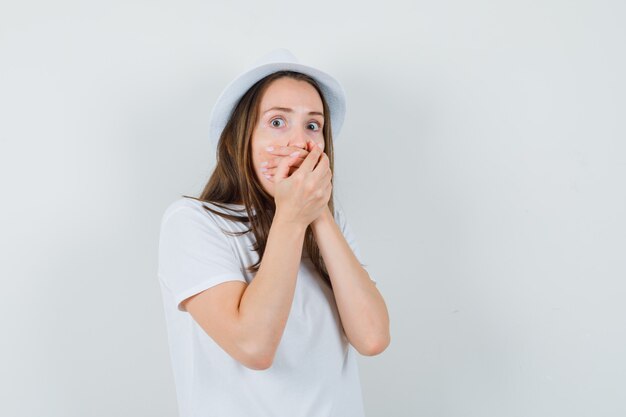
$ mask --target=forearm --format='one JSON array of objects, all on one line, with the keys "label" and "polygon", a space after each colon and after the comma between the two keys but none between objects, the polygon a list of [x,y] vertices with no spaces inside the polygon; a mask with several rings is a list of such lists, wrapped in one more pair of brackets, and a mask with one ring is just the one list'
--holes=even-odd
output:
[{"label": "forearm", "polygon": [[271,361],[280,342],[289,314],[292,305],[299,266],[301,261],[302,251],[306,227],[292,223],[286,223],[275,217],[270,230],[262,261],[254,278],[243,293],[239,308],[239,318],[242,337],[248,347],[248,352],[256,352],[259,356]]},{"label": "forearm", "polygon": [[368,355],[378,354],[386,348],[390,341],[389,328],[389,317],[384,299],[370,278],[368,272],[361,266],[332,216],[329,209],[313,223],[312,229],[331,280],[337,306],[346,335],[350,342],[361,354]]}]

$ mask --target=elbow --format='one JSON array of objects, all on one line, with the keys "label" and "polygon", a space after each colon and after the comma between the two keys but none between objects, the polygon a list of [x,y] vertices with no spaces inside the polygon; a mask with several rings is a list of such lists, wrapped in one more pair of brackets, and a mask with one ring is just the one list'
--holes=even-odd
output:
[{"label": "elbow", "polygon": [[256,357],[247,360],[243,365],[252,370],[256,370],[261,371],[269,369],[271,367],[273,362],[273,358],[268,359],[264,357]]},{"label": "elbow", "polygon": [[386,334],[386,337],[382,337],[380,338],[374,339],[368,343],[362,348],[358,352],[364,356],[374,356],[378,355],[386,350],[390,343],[390,336]]},{"label": "elbow", "polygon": [[266,350],[249,350],[243,356],[242,360],[239,361],[240,363],[250,369],[260,371],[269,369],[272,365],[274,360],[275,352],[269,352]]}]

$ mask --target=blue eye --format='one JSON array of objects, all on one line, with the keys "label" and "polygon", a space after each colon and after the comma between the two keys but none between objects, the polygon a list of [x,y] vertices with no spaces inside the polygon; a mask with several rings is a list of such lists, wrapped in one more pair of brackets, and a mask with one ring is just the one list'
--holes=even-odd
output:
[{"label": "blue eye", "polygon": [[274,119],[271,121],[270,122],[271,125],[275,127],[279,127],[281,126],[276,126],[274,123],[274,122],[279,121],[283,121],[284,124],[284,122],[281,118],[277,118],[275,119]]}]

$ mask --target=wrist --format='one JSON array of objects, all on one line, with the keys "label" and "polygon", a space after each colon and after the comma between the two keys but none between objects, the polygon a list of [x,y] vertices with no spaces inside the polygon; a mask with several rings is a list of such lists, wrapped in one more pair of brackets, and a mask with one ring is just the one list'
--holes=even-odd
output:
[{"label": "wrist", "polygon": [[328,206],[326,206],[323,210],[321,214],[314,220],[313,225],[334,221],[334,219],[332,215]]},{"label": "wrist", "polygon": [[308,225],[296,220],[291,219],[284,216],[277,212],[276,213],[272,221],[272,227],[275,225],[290,231],[297,234],[304,234]]}]

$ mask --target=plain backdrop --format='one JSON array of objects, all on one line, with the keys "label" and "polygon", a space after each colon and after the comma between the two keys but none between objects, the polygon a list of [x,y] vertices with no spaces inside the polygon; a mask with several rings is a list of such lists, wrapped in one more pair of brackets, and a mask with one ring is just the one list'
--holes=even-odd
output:
[{"label": "plain backdrop", "polygon": [[464,1],[306,2],[112,1],[2,1],[0,9],[0,254],[0,415],[16,417],[177,416],[160,290],[156,274],[159,225],[164,208],[183,194],[198,194],[208,179],[215,161],[208,139],[208,120],[212,105],[228,82],[265,52],[277,47],[289,48],[300,60],[332,73],[345,86],[348,103],[346,121],[336,147],[335,193],[344,208],[390,312],[392,342],[382,355],[358,358],[367,416],[431,417],[626,416],[626,81],[626,4],[621,1]]}]

